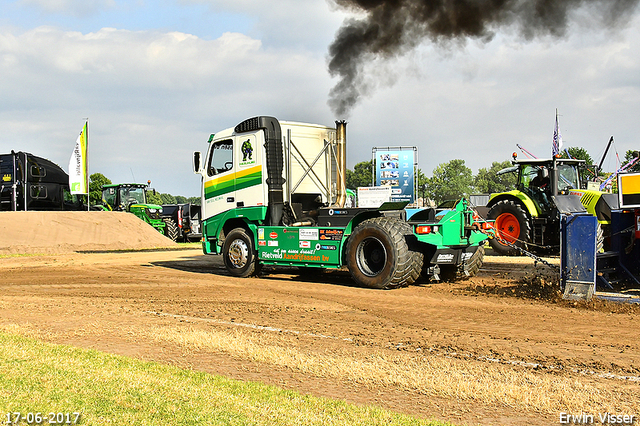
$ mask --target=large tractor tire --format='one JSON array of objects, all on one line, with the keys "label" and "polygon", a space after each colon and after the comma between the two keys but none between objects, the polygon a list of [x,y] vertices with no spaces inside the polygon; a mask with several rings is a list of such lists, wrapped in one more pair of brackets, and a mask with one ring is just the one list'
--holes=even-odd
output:
[{"label": "large tractor tire", "polygon": [[241,277],[247,277],[258,273],[257,262],[257,254],[253,243],[253,239],[247,231],[243,228],[234,228],[226,237],[223,246],[222,253],[225,266],[227,270],[232,276]]},{"label": "large tractor tire", "polygon": [[390,289],[410,285],[418,278],[422,269],[422,254],[410,249],[407,239],[413,235],[410,225],[398,219],[382,217],[365,220],[354,229],[347,243],[346,252],[347,266],[354,280],[360,285],[377,289]]},{"label": "large tractor tire", "polygon": [[477,274],[483,263],[484,255],[485,253],[484,246],[479,246],[470,258],[458,265],[440,265],[440,281],[451,282],[463,280],[473,277]]},{"label": "large tractor tire", "polygon": [[176,241],[178,240],[179,232],[178,227],[174,220],[170,218],[166,218],[162,220],[164,221],[166,225],[164,231],[164,235],[168,238],[175,242]]},{"label": "large tractor tire", "polygon": [[490,240],[490,244],[496,253],[500,255],[514,256],[521,254],[516,248],[504,243],[506,241],[517,247],[525,249],[530,241],[531,231],[531,226],[528,215],[520,205],[511,200],[502,200],[491,207],[486,218],[490,220],[495,220],[494,226],[498,235],[499,236]]}]

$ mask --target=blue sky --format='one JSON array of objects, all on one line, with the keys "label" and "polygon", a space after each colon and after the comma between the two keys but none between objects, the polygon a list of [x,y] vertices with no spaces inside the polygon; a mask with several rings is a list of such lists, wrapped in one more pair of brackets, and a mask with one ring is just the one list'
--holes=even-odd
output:
[{"label": "blue sky", "polygon": [[[638,113],[640,109],[640,20],[636,14],[629,25],[612,32],[574,23],[565,38],[524,41],[508,30],[484,45],[473,40],[449,50],[424,42],[401,59],[369,63],[363,76],[373,89],[346,117],[335,117],[327,104],[329,91],[336,82],[327,72],[327,49],[347,13],[326,0],[263,2],[240,0],[128,1],[110,0],[3,0],[0,28],[0,151],[22,150],[51,159],[65,168],[85,116],[90,118],[90,172],[101,172],[114,181],[151,180],[158,191],[187,196],[198,196],[200,181],[191,171],[192,151],[205,149],[209,134],[261,113],[283,119],[326,124],[348,118],[348,166],[370,159],[373,146],[418,146],[419,166],[428,176],[437,165],[460,157],[473,171],[510,158],[517,142],[539,156],[549,156],[556,108],[566,146],[582,146],[598,161],[611,134],[621,157],[627,149],[640,149]],[[610,154],[605,168],[615,168],[615,156]]]}]

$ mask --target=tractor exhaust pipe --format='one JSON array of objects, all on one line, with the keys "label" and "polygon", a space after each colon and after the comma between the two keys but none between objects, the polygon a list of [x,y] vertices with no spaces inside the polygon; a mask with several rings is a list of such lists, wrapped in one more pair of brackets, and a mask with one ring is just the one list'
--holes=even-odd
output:
[{"label": "tractor exhaust pipe", "polygon": [[345,206],[346,200],[346,126],[347,122],[344,120],[336,121],[336,163],[336,197],[335,206],[341,208]]}]

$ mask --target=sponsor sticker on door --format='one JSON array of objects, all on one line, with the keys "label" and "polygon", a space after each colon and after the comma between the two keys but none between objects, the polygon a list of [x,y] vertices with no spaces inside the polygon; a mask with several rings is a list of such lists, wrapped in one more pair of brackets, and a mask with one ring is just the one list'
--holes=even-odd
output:
[{"label": "sponsor sticker on door", "polygon": [[344,232],[342,229],[320,229],[319,232],[319,239],[322,240],[328,240],[337,241],[341,240]]},{"label": "sponsor sticker on door", "polygon": [[319,234],[318,229],[300,229],[299,234],[299,238],[305,240],[318,240],[319,238]]}]

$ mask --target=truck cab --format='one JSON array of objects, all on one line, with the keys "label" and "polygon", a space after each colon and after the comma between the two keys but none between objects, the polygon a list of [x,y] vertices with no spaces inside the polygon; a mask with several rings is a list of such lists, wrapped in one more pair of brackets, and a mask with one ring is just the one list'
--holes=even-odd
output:
[{"label": "truck cab", "polygon": [[245,277],[257,274],[263,265],[293,267],[319,270],[346,267],[358,285],[380,289],[389,289],[411,284],[423,274],[436,277],[448,271],[451,277],[461,271],[468,275],[477,272],[484,252],[480,246],[487,237],[479,231],[471,210],[463,200],[439,219],[427,215],[411,222],[406,221],[405,203],[386,203],[376,208],[360,208],[350,205],[346,182],[346,122],[337,120],[335,128],[320,125],[283,121],[267,116],[257,116],[210,136],[208,150],[204,158],[200,152],[193,153],[194,171],[202,180],[202,241],[204,254],[222,254],[227,271],[233,276]]}]

